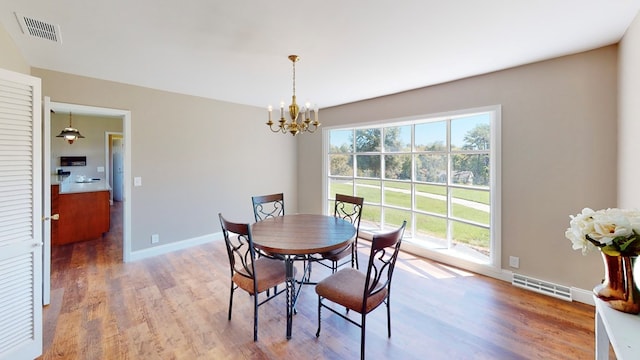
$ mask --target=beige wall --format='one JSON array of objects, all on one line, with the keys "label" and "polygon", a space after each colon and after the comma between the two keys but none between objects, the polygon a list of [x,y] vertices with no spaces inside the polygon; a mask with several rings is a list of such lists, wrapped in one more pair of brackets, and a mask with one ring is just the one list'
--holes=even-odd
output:
[{"label": "beige wall", "polygon": [[0,24],[0,68],[22,73],[25,74],[30,74],[30,67],[16,46],[12,39],[6,31],[4,27]]},{"label": "beige wall", "polygon": [[619,151],[618,164],[618,203],[620,207],[631,208],[640,208],[640,167],[638,159],[640,155],[640,27],[640,13],[629,28],[620,44],[619,67],[619,138],[618,147]]},{"label": "beige wall", "polygon": [[[634,137],[638,132],[640,77],[636,65],[640,59],[640,24],[637,18],[621,43],[619,54],[615,46],[404,93],[323,110],[322,121],[326,127],[339,124],[353,124],[497,104],[502,104],[502,241],[503,265],[509,255],[520,256],[520,273],[588,290],[602,278],[602,265],[595,253],[585,257],[572,249],[563,234],[568,224],[568,215],[578,212],[582,207],[637,206],[640,195],[636,182],[638,170],[633,158],[639,149]],[[143,186],[132,190],[132,241],[134,250],[148,247],[150,234],[160,233],[162,243],[184,240],[220,230],[215,215],[221,211],[233,218],[250,219],[249,197],[253,194],[284,191],[289,212],[320,212],[322,208],[322,144],[320,135],[299,137],[296,151],[294,138],[264,132],[262,128],[263,109],[180,95],[33,68],[33,75],[43,79],[43,93],[54,101],[132,110],[132,176],[143,177]],[[0,67],[28,74],[30,68],[4,30],[0,26]],[[296,180],[306,185],[298,191]],[[621,68],[618,88],[617,65]],[[618,108],[621,121],[616,122]]]},{"label": "beige wall", "polygon": [[251,195],[284,191],[289,212],[295,212],[297,199],[294,168],[295,162],[295,141],[289,136],[271,133],[264,125],[265,109],[176,94],[34,68],[31,74],[42,79],[42,95],[51,97],[51,101],[127,110],[131,110],[132,177],[142,177],[142,187],[133,187],[130,199],[132,207],[132,247],[133,251],[151,247],[150,238],[152,234],[160,234],[160,245],[217,233],[220,229],[217,213],[221,212],[231,219],[239,221],[251,221],[253,217],[250,199]]},{"label": "beige wall", "polygon": [[[616,206],[617,76],[617,45],[605,48],[403,93],[322,110],[322,123],[327,127],[342,124],[354,124],[498,104],[502,107],[502,265],[507,269],[509,255],[521,257],[518,273],[584,289],[591,289],[602,277],[602,263],[597,254],[582,256],[579,251],[573,251],[564,234],[569,222],[569,215],[577,213],[584,207],[602,208]],[[299,141],[298,178],[308,190],[299,192],[299,207],[302,212],[320,211],[322,204],[322,150],[320,136]]]},{"label": "beige wall", "polygon": [[293,169],[296,160],[295,141],[292,137],[270,133],[264,125],[264,109],[187,96],[34,68],[30,68],[3,27],[0,26],[0,68],[33,75],[42,79],[42,94],[57,102],[130,110],[132,127],[132,176],[143,177],[143,187],[133,187],[131,196],[132,250],[139,250],[151,247],[150,238],[152,234],[160,234],[160,245],[217,233],[220,229],[217,213],[222,212],[231,219],[241,221],[252,221],[250,195],[284,191],[289,212],[297,211],[297,188]]},{"label": "beige wall", "polygon": [[[123,122],[121,118],[89,116],[76,114],[72,116],[72,121],[73,127],[77,128],[85,138],[76,140],[73,144],[70,144],[62,138],[55,137],[65,128],[69,126],[69,113],[63,114],[57,113],[51,115],[51,138],[50,140],[51,170],[52,175],[58,167],[66,171],[70,171],[72,176],[83,175],[87,177],[105,179],[106,172],[98,172],[98,167],[106,168],[105,139],[105,132],[123,132]],[[87,156],[87,166],[60,166],[60,156]]]}]

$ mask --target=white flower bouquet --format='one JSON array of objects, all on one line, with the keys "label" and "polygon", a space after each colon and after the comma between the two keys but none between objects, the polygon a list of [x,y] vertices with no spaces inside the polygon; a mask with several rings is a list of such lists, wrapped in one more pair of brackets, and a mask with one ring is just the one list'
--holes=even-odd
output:
[{"label": "white flower bouquet", "polygon": [[586,207],[580,214],[575,215],[571,215],[570,227],[566,230],[565,235],[567,239],[571,240],[574,250],[581,249],[584,255],[589,251],[598,248],[607,255],[616,256],[631,256],[640,254],[640,211],[634,209],[630,210],[613,208],[595,211]]}]

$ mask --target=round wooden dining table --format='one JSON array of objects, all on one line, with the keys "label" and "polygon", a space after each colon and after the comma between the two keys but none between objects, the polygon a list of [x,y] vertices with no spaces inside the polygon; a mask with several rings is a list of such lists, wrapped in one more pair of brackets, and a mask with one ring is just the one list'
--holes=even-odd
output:
[{"label": "round wooden dining table", "polygon": [[[287,339],[291,339],[293,313],[299,291],[296,291],[296,281],[294,271],[294,261],[299,260],[309,261],[309,255],[323,253],[342,248],[352,243],[355,239],[356,229],[350,222],[334,216],[311,214],[295,214],[281,216],[267,219],[254,223],[251,228],[254,246],[258,249],[284,259],[286,266],[287,325],[286,334]],[[300,281],[301,286],[304,281]]]}]

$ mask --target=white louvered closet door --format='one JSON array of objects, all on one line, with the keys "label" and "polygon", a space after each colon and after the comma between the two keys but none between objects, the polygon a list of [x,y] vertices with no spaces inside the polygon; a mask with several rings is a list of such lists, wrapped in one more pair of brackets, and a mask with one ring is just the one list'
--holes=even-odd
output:
[{"label": "white louvered closet door", "polygon": [[0,359],[33,359],[42,353],[42,237],[41,140],[41,86],[40,79],[6,70],[0,69]]}]

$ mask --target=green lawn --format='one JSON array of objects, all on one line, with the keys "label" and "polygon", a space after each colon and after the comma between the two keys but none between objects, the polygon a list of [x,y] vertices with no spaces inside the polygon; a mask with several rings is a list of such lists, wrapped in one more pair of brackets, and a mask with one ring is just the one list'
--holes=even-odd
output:
[{"label": "green lawn", "polygon": [[[425,193],[425,196],[418,196],[416,200],[416,209],[443,216],[447,216],[446,199],[446,187],[442,186],[421,184],[416,186],[416,190],[421,193]],[[489,230],[484,228],[454,221],[453,226],[453,236],[454,241],[489,250]],[[411,185],[406,183],[386,182],[385,200],[387,205],[411,209],[411,194],[390,189],[410,190]],[[417,215],[417,232],[438,238],[446,239],[446,220],[435,216]],[[490,213],[454,202],[452,210],[454,217],[477,223],[488,225],[490,221]],[[379,204],[381,200],[380,189],[380,181],[372,180],[357,180],[356,196],[364,197],[365,202]],[[452,194],[454,198],[487,205],[490,203],[489,192],[477,190],[454,188]],[[387,208],[385,212],[385,224],[399,226],[403,220],[410,221],[409,211],[400,210]],[[364,205],[362,220],[378,224],[380,220],[380,208],[376,206],[368,206]],[[352,185],[348,183],[333,183],[330,190],[331,198],[336,193],[352,194]]]}]

